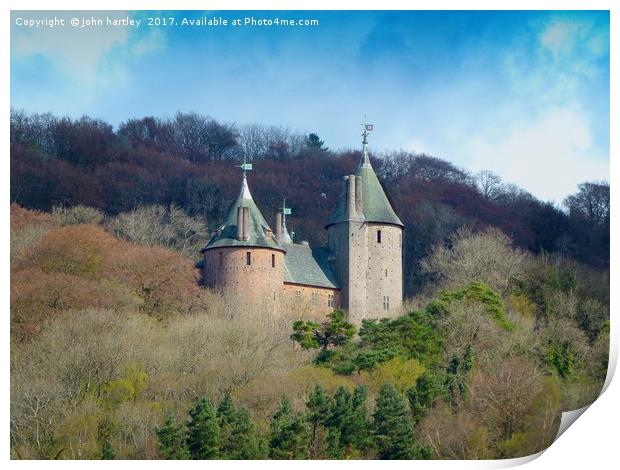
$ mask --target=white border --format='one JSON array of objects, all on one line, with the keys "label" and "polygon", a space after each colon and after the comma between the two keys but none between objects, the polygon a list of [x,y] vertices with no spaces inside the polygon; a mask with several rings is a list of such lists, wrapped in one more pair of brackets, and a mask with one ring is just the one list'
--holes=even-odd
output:
[{"label": "white border", "polygon": [[[5,184],[0,187],[4,202],[1,209],[5,227],[2,233],[3,242],[2,259],[4,267],[1,282],[4,304],[2,353],[4,366],[1,391],[4,420],[1,429],[2,458],[14,467],[27,468],[43,466],[82,468],[85,463],[77,461],[48,462],[34,461],[9,461],[9,226],[9,136],[8,113],[10,105],[9,70],[10,48],[10,10],[163,10],[167,9],[254,10],[362,10],[367,9],[396,10],[400,9],[437,10],[463,9],[476,10],[611,10],[611,96],[610,125],[613,130],[610,137],[612,208],[617,207],[618,195],[615,185],[616,181],[619,121],[618,116],[619,97],[617,84],[620,56],[618,38],[620,9],[615,2],[599,0],[527,0],[515,1],[479,0],[461,1],[451,0],[421,1],[371,0],[343,1],[339,0],[289,1],[266,0],[262,1],[222,0],[205,1],[193,0],[172,1],[168,0],[92,0],[87,3],[71,0],[48,2],[41,0],[5,0],[3,4],[2,31],[3,68],[2,73],[2,103],[7,117],[1,131],[3,146],[2,164]],[[620,388],[617,380],[610,382],[611,372],[608,377],[608,390],[552,446],[537,458],[514,459],[506,461],[440,461],[386,462],[365,461],[345,462],[323,461],[320,465],[329,467],[354,466],[370,467],[389,465],[393,468],[498,468],[519,465],[529,461],[528,468],[609,468],[617,466],[618,446],[616,435],[618,428]],[[214,467],[227,468],[250,465],[255,468],[283,468],[292,465],[310,468],[320,464],[315,461],[295,462],[276,461],[248,462],[172,462],[158,461],[147,464],[159,468],[177,468],[181,465],[196,468]],[[616,307],[618,303],[618,292],[612,289],[611,302],[612,308],[610,364],[615,368],[618,356],[618,333]],[[611,284],[618,283],[615,242],[618,237],[618,222],[612,216],[611,235]],[[108,462],[89,461],[87,465],[106,465],[122,468],[141,466],[147,463],[122,461]]]}]

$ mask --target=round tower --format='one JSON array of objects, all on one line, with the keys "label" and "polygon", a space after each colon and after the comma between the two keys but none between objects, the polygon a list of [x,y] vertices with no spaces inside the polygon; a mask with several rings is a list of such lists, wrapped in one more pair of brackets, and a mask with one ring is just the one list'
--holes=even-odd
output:
[{"label": "round tower", "polygon": [[401,309],[403,294],[402,243],[403,224],[393,209],[371,165],[367,150],[367,135],[373,126],[364,124],[362,157],[355,173],[344,177],[344,187],[336,212],[327,226],[329,247],[332,254],[332,263],[342,290],[342,305],[349,313],[350,320],[359,324],[363,318],[389,317]]},{"label": "round tower", "polygon": [[253,313],[258,305],[272,310],[276,308],[283,288],[284,272],[284,253],[271,229],[253,200],[244,174],[241,189],[238,197],[231,206],[224,222],[213,234],[210,240],[202,251],[204,258],[203,279],[206,286],[222,293],[233,307]]}]

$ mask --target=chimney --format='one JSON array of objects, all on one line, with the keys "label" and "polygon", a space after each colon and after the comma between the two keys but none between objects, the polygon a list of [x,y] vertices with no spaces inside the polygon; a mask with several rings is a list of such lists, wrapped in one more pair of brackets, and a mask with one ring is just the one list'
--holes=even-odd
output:
[{"label": "chimney", "polygon": [[362,180],[361,176],[355,176],[355,207],[357,214],[361,216],[363,213],[363,209],[362,186]]},{"label": "chimney", "polygon": [[356,213],[355,202],[355,176],[350,174],[347,178],[347,197],[346,201],[347,201],[346,213],[347,219],[355,218]]},{"label": "chimney", "polygon": [[249,239],[249,211],[248,207],[244,207],[242,208],[243,230],[243,240],[246,241]]},{"label": "chimney", "polygon": [[283,213],[279,212],[276,215],[276,230],[275,232],[276,236],[276,240],[280,243],[281,243],[282,233],[282,214]]},{"label": "chimney", "polygon": [[243,208],[241,207],[237,207],[237,234],[236,238],[240,241],[243,240],[243,234],[244,230],[243,225]]}]

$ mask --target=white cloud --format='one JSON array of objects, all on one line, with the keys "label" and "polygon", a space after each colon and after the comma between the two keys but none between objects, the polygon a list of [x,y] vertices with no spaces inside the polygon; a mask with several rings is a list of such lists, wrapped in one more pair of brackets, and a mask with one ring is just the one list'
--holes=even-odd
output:
[{"label": "white cloud", "polygon": [[542,199],[560,202],[569,194],[576,191],[578,184],[585,181],[599,179],[609,179],[609,164],[606,156],[596,154],[587,122],[577,107],[557,107],[548,110],[536,118],[515,123],[503,137],[495,140],[486,139],[482,136],[470,141],[466,148],[471,155],[471,170],[490,169],[498,174],[506,181],[515,183]]},{"label": "white cloud", "polygon": [[599,56],[607,53],[608,45],[608,39],[607,30],[600,28],[595,28],[593,22],[585,19],[557,19],[550,22],[540,33],[539,40],[542,47],[550,51],[556,59],[564,58],[573,54],[576,49],[583,47],[593,56]]},{"label": "white cloud", "polygon": [[160,49],[163,45],[163,37],[155,29],[144,35],[138,35],[139,29],[129,27],[94,26],[85,28],[69,26],[72,18],[85,19],[104,19],[109,16],[116,18],[132,17],[128,12],[56,12],[52,15],[48,12],[23,12],[18,15],[28,19],[41,19],[52,16],[63,18],[66,26],[30,28],[13,25],[11,32],[12,36],[11,55],[16,60],[42,56],[59,72],[83,86],[100,88],[124,83],[128,78],[128,60]]}]

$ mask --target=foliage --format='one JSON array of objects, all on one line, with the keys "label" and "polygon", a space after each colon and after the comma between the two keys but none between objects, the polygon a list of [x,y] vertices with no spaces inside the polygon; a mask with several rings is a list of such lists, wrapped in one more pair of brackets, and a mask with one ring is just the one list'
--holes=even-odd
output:
[{"label": "foliage", "polygon": [[159,443],[159,451],[162,458],[169,460],[186,460],[190,458],[190,454],[187,448],[187,438],[185,430],[182,426],[174,422],[173,417],[167,417],[163,426],[157,429],[156,432]]},{"label": "foliage", "polygon": [[293,333],[290,338],[295,340],[305,349],[321,348],[322,352],[327,352],[331,348],[344,346],[348,343],[355,333],[356,329],[354,325],[346,321],[345,313],[341,310],[335,310],[328,315],[328,319],[320,324],[316,322],[299,320],[293,324]]},{"label": "foliage", "polygon": [[503,300],[501,296],[494,291],[487,285],[477,282],[472,282],[465,286],[464,288],[448,292],[444,291],[440,293],[439,297],[441,301],[448,303],[455,300],[470,300],[482,303],[488,313],[497,321],[499,325],[509,330],[515,326],[507,319]]},{"label": "foliage", "polygon": [[373,415],[373,424],[375,431],[375,439],[378,450],[379,457],[383,459],[409,459],[414,457],[414,449],[413,444],[414,438],[413,429],[405,400],[392,384],[386,383],[382,388],[377,401],[376,409]]},{"label": "foliage", "polygon": [[215,409],[209,398],[203,398],[198,403],[195,408],[190,411],[190,420],[188,424],[187,446],[192,458],[196,460],[215,459],[219,457],[221,438],[219,425]]},{"label": "foliage", "polygon": [[269,457],[275,459],[304,459],[309,445],[309,437],[308,430],[302,415],[293,412],[289,400],[284,396],[279,408],[271,418],[270,427],[271,431],[270,436],[270,448]]},{"label": "foliage", "polygon": [[407,396],[413,419],[417,425],[426,414],[434,405],[436,401],[444,392],[444,385],[438,373],[426,371],[416,379],[415,386],[407,389]]},{"label": "foliage", "polygon": [[[403,451],[413,458],[506,458],[539,452],[553,441],[562,409],[575,409],[591,403],[600,391],[607,372],[609,345],[609,275],[558,255],[527,255],[506,292],[481,285],[475,270],[460,271],[453,265],[448,272],[460,272],[464,283],[450,287],[444,278],[425,278],[426,294],[410,303],[423,306],[397,318],[365,321],[358,334],[349,336],[344,317],[334,322],[341,337],[324,348],[318,340],[313,349],[291,348],[289,320],[261,310],[251,317],[234,316],[235,308],[215,293],[198,288],[192,261],[166,248],[129,243],[92,224],[61,225],[49,214],[11,206],[11,454],[12,458],[151,459],[166,457],[161,441],[168,442],[168,458],[186,458],[189,429],[184,416],[200,407],[195,397],[222,397],[216,410],[212,404],[204,441],[215,458],[376,458]],[[394,426],[374,427],[383,383],[392,382],[401,405],[383,406],[383,411],[401,409]],[[463,184],[467,178],[435,161],[422,161],[419,180]],[[143,148],[159,145],[144,125]],[[321,161],[329,181],[333,168]],[[289,404],[276,411],[283,394]],[[405,435],[410,451],[398,445]],[[96,165],[89,172],[104,171]]]}]

